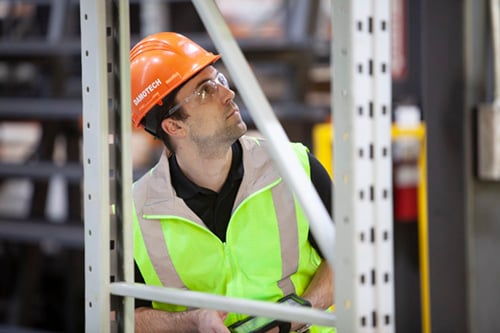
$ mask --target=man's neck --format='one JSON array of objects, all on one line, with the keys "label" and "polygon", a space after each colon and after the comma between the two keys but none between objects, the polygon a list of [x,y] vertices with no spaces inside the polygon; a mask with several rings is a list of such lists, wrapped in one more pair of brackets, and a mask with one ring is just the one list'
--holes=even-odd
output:
[{"label": "man's neck", "polygon": [[224,152],[216,155],[206,156],[185,151],[178,152],[176,155],[177,162],[181,170],[187,178],[199,186],[218,192],[219,192],[225,182],[231,167],[232,157],[232,149],[231,146]]}]

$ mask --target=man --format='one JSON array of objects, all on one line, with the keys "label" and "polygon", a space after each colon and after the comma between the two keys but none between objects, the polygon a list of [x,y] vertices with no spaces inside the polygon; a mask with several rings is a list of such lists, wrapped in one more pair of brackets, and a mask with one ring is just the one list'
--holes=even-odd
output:
[{"label": "man", "polygon": [[[157,165],[134,185],[134,258],[146,284],[181,288],[235,297],[275,302],[285,296],[292,294],[300,295],[316,308],[326,309],[333,304],[333,278],[331,270],[321,256],[309,231],[308,222],[300,207],[279,175],[265,148],[266,141],[245,136],[247,128],[234,101],[235,94],[229,87],[227,79],[212,65],[221,57],[206,51],[194,42],[179,34],[164,32],[145,37],[130,51],[132,94],[132,122],[164,142],[166,149]],[[188,309],[182,306],[153,302],[153,308],[143,307],[136,309],[135,320],[137,332],[230,332],[227,327],[248,316],[205,309]],[[331,200],[331,181],[327,173],[302,144],[292,144],[293,149],[329,208]],[[328,328],[312,328],[311,332],[328,332]],[[293,323],[291,329],[301,329],[303,324]]]}]

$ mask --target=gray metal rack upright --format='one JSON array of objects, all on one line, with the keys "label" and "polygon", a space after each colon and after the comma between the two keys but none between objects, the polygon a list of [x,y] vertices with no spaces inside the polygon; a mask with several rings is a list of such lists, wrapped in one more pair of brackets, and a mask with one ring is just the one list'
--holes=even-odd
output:
[{"label": "gray metal rack upright", "polygon": [[[271,151],[284,180],[291,186],[310,220],[311,229],[331,266],[337,266],[336,283],[337,311],[340,317],[314,309],[288,309],[278,304],[237,299],[195,292],[132,284],[131,225],[131,181],[128,114],[130,104],[127,65],[129,42],[127,33],[128,1],[94,1],[81,1],[84,132],[85,215],[86,330],[105,332],[112,330],[133,331],[132,297],[225,310],[292,320],[300,316],[304,321],[327,326],[337,325],[340,329],[351,332],[394,331],[393,281],[392,272],[392,222],[390,194],[390,158],[387,153],[390,142],[389,131],[385,131],[390,125],[390,77],[387,70],[389,59],[389,2],[372,7],[358,1],[342,1],[337,3],[341,16],[335,16],[336,24],[347,37],[340,42],[340,55],[332,45],[336,58],[347,70],[340,75],[333,102],[343,110],[334,113],[340,135],[336,141],[336,154],[344,161],[338,165],[341,195],[335,196],[337,205],[346,206],[336,211],[337,226],[343,235],[335,250],[340,256],[334,259],[335,230],[312,185],[299,170],[298,162],[286,149],[287,138],[278,122],[213,1],[199,0],[194,3],[209,33],[223,57],[259,128],[271,143]],[[357,84],[365,88],[362,93],[357,93]]]}]

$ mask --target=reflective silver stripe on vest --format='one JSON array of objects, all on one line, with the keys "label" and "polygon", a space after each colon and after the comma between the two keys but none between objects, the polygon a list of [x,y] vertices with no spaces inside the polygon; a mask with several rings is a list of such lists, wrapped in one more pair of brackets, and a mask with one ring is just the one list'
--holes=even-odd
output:
[{"label": "reflective silver stripe on vest", "polygon": [[[295,207],[294,197],[282,180],[281,183],[273,187],[271,192],[272,194],[280,234],[282,265],[281,279],[278,282],[278,286],[285,296],[296,291],[291,279],[291,275],[297,272],[299,257],[297,218],[294,210],[289,207]],[[273,162],[266,153],[262,153],[265,148],[261,145],[265,141],[244,138],[240,141],[244,150],[243,161],[245,168],[245,174],[235,201],[235,208],[239,205],[249,193],[266,186],[280,178],[278,171],[273,166]]]},{"label": "reflective silver stripe on vest", "polygon": [[147,250],[151,261],[160,280],[163,286],[175,287],[176,288],[181,288],[185,287],[180,277],[174,267],[170,258],[168,249],[166,245],[161,224],[158,220],[142,220],[140,224],[143,237],[148,240],[145,244]]},{"label": "reflective silver stripe on vest", "polygon": [[[187,289],[173,265],[165,240],[160,220],[156,219],[145,219],[143,216],[145,212],[150,213],[155,213],[151,206],[160,206],[164,206],[151,188],[157,189],[157,186],[165,186],[164,179],[170,179],[168,165],[168,161],[164,153],[163,153],[159,163],[151,172],[151,178],[147,177],[140,180],[134,188],[133,195],[136,209],[142,209],[137,212],[137,217],[146,249],[156,274],[163,286],[183,289]],[[187,310],[196,309],[193,307],[186,307]],[[144,184],[145,181],[151,182],[148,184]],[[175,200],[169,204],[175,204]],[[151,202],[156,202],[152,205]],[[148,202],[148,196],[150,201]]]},{"label": "reflective silver stripe on vest", "polygon": [[[151,172],[152,177],[142,178],[134,188],[133,195],[137,213],[138,220],[145,246],[155,271],[163,286],[182,288],[186,288],[172,263],[164,237],[161,222],[156,219],[143,219],[144,209],[148,209],[146,199],[150,194],[148,191],[152,185],[157,185],[157,182],[165,177],[160,174],[165,170],[169,173],[168,164],[165,165],[166,156],[162,153],[162,157],[159,163]],[[144,184],[145,181],[154,182]]]},{"label": "reflective silver stripe on vest", "polygon": [[297,218],[295,213],[295,209],[290,209],[290,207],[295,208],[294,199],[290,191],[286,188],[286,184],[282,181],[280,184],[272,189],[272,193],[280,236],[282,265],[282,277],[278,284],[284,295],[288,295],[296,290],[291,280],[291,275],[297,272],[299,258],[298,235]]},{"label": "reflective silver stripe on vest", "polygon": [[[163,286],[183,289],[187,289],[173,265],[163,234],[161,223],[157,220],[145,220],[139,217],[141,229],[144,239],[148,239],[145,245],[154,268]],[[185,310],[192,310],[197,308],[188,306]]]}]

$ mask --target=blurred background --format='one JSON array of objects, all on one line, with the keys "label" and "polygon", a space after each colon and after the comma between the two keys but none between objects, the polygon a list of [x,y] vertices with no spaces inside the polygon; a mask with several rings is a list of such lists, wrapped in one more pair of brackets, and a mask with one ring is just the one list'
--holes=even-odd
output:
[{"label": "blurred background", "polygon": [[[82,168],[80,25],[79,0],[0,0],[0,332],[84,332],[84,306]],[[496,258],[500,250],[500,188],[498,173],[493,172],[486,176],[479,171],[480,136],[500,130],[500,123],[493,121],[484,129],[477,122],[481,103],[492,102],[494,86],[492,40],[488,2],[484,0],[392,0],[391,28],[392,54],[391,64],[394,126],[410,128],[426,124],[428,183],[430,273],[432,329],[436,332],[500,332],[500,286],[500,264]],[[290,139],[305,143],[332,174],[331,91],[330,43],[332,38],[331,0],[216,0]],[[420,139],[406,135],[393,140],[394,260],[397,332],[422,332],[419,248],[422,244],[418,234],[418,207]],[[131,45],[148,34],[164,30],[176,31],[187,35],[209,50],[215,50],[191,2],[182,0],[130,0]],[[155,163],[163,146],[145,133],[133,130],[134,179]],[[240,100],[243,116],[252,131],[256,126]],[[494,150],[500,143],[495,135],[482,145]],[[491,169],[500,171],[500,161],[493,161]],[[221,61],[219,70],[226,71]]]}]

